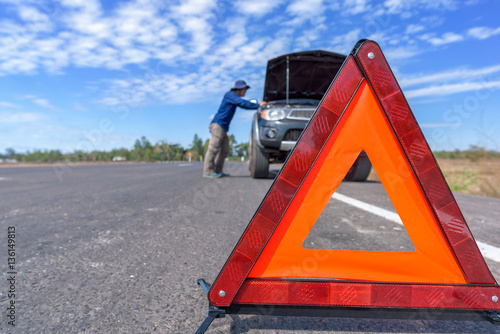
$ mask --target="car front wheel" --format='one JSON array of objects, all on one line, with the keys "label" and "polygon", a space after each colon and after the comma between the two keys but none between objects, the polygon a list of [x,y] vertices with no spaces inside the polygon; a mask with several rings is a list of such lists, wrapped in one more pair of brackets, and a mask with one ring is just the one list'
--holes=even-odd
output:
[{"label": "car front wheel", "polygon": [[365,181],[370,173],[372,165],[368,157],[364,151],[362,151],[346,175],[344,179],[346,181]]},{"label": "car front wheel", "polygon": [[267,178],[269,174],[269,159],[266,153],[262,152],[262,151],[256,144],[254,140],[253,132],[252,131],[250,141],[250,160],[249,164],[251,177],[254,178]]}]

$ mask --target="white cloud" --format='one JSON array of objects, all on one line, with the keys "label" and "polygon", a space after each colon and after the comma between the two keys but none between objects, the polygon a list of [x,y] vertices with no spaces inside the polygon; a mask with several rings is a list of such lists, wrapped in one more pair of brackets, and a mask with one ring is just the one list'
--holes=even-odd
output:
[{"label": "white cloud", "polygon": [[403,46],[405,47],[389,48],[383,52],[384,53],[389,61],[389,63],[393,60],[405,59],[409,59],[423,52],[423,50],[414,47],[408,46]]},{"label": "white cloud", "polygon": [[[425,17],[407,25],[399,35],[388,23],[371,36],[367,36],[367,25],[356,25],[351,29],[325,36],[325,32],[345,23],[326,21],[326,11],[338,11],[346,22],[346,15],[357,15],[369,12],[372,16],[387,13],[400,15],[413,14],[423,9],[453,10],[456,6],[455,1],[443,0],[406,1],[390,0],[377,4],[367,0],[348,1],[300,0],[289,1],[238,0],[231,6],[222,7],[214,0],[197,0],[177,1],[175,5],[168,5],[161,1],[127,0],[105,9],[98,0],[61,0],[57,2],[58,10],[43,11],[32,0],[21,4],[10,1],[8,6],[17,17],[0,22],[0,75],[23,73],[32,74],[44,71],[59,73],[72,66],[84,68],[125,69],[130,78],[99,82],[103,95],[96,98],[99,103],[109,106],[124,103],[139,107],[151,98],[170,104],[207,100],[217,97],[239,77],[246,77],[259,84],[263,82],[265,66],[268,59],[287,52],[320,47],[347,54],[360,38],[370,37],[389,46],[385,51],[388,59],[408,59],[423,51],[413,36],[433,26],[427,22],[431,18],[437,22],[436,17]],[[421,39],[437,47],[469,38],[487,38],[499,33],[498,29],[475,27],[465,33],[423,34]],[[149,66],[155,61],[165,68],[152,73],[145,69],[143,77],[137,75],[137,69]],[[32,102],[44,108],[55,108],[49,101],[35,97]],[[25,23],[31,21],[40,24],[44,28],[26,32]],[[255,24],[263,21],[262,16],[272,13],[273,23]],[[127,67],[131,64],[140,66]]]},{"label": "white cloud", "polygon": [[81,104],[77,102],[76,102],[74,103],[73,104],[73,109],[77,111],[89,111],[89,109],[85,107]]},{"label": "white cloud", "polygon": [[434,128],[451,127],[457,127],[461,125],[461,123],[421,123],[418,125],[422,128]]},{"label": "white cloud", "polygon": [[455,10],[457,7],[457,1],[453,0],[386,0],[383,4],[387,10],[391,14],[399,14],[405,18],[407,18],[415,14],[418,10],[422,8],[427,9],[434,9]]},{"label": "white cloud", "polygon": [[39,11],[37,8],[24,5],[20,5],[18,8],[20,18],[24,21],[27,29],[33,32],[49,32],[53,30],[53,25],[48,15],[44,13]]},{"label": "white cloud", "polygon": [[469,29],[467,34],[471,37],[479,39],[486,39],[492,36],[500,34],[500,27],[495,29],[494,29],[487,27],[477,27]]},{"label": "white cloud", "polygon": [[328,27],[324,24],[319,24],[312,29],[308,29],[303,31],[301,36],[295,38],[296,48],[299,50],[303,50],[307,49],[311,47],[312,42],[317,41],[321,36],[321,32],[325,31]]},{"label": "white cloud", "polygon": [[370,11],[372,7],[368,4],[369,0],[345,0],[343,7],[343,13],[345,14],[349,14],[354,15]]},{"label": "white cloud", "polygon": [[213,38],[212,24],[210,23],[214,17],[213,10],[217,9],[217,3],[213,0],[190,0],[181,3],[181,5],[173,7],[172,12],[172,18],[177,22],[184,32],[188,33],[192,39],[190,44],[189,42],[190,50],[186,54],[185,58],[198,58],[212,46]]},{"label": "white cloud", "polygon": [[271,12],[283,2],[283,0],[276,0],[272,1],[268,0],[238,0],[234,5],[238,12],[247,15],[253,15],[258,17],[263,16]]},{"label": "white cloud", "polygon": [[500,88],[500,81],[491,81],[489,82],[468,82],[455,84],[439,85],[423,88],[405,91],[405,95],[409,98],[436,96],[444,96],[459,93],[473,91],[480,91],[486,89],[495,89]]},{"label": "white cloud", "polygon": [[33,98],[33,103],[44,108],[49,109],[56,110],[57,108],[52,105],[47,99],[39,98],[35,98],[34,100]]},{"label": "white cloud", "polygon": [[439,46],[451,43],[462,41],[464,40],[464,36],[451,32],[447,32],[442,35],[442,37],[437,37],[433,34],[427,34],[420,36],[420,40],[421,39],[428,42],[432,44],[432,45]]},{"label": "white cloud", "polygon": [[131,78],[127,81],[130,83],[126,88],[121,82],[121,80],[109,80],[107,84],[108,88],[105,92],[106,97],[95,102],[111,107],[124,106],[131,109],[140,108],[150,100],[154,99],[170,105],[194,102],[199,103],[206,102],[214,98],[220,99],[220,94],[229,89],[230,85],[235,79],[231,78],[227,78],[221,73],[225,70],[215,67],[203,73],[192,73],[182,76],[166,73],[153,74],[150,76]]},{"label": "white cloud", "polygon": [[402,11],[402,10],[405,6],[405,2],[407,1],[401,0],[386,0],[384,3],[390,13],[396,13]]},{"label": "white cloud", "polygon": [[32,100],[37,98],[37,96],[29,94],[26,94],[21,97],[23,99],[28,99]]},{"label": "white cloud", "polygon": [[417,24],[411,24],[407,26],[406,30],[406,34],[413,34],[425,30],[425,27],[423,25]]},{"label": "white cloud", "polygon": [[[104,92],[104,97],[96,102],[112,107],[120,105],[130,108],[138,108],[152,99],[169,105],[195,102],[200,103],[210,101],[219,101],[222,94],[229,89],[236,79],[245,78],[254,89],[263,83],[265,66],[268,59],[283,52],[286,42],[283,38],[274,40],[267,38],[261,38],[248,43],[236,43],[217,50],[207,61],[207,65],[203,65],[197,73],[189,73],[182,75],[165,72],[160,68],[155,71],[141,77],[134,77],[124,80],[110,80],[106,81],[107,88]],[[261,71],[255,73],[255,66],[261,67]],[[245,40],[245,36],[240,36],[240,40]],[[216,60],[225,59],[222,62]]]},{"label": "white cloud", "polygon": [[63,22],[72,30],[79,33],[95,37],[106,37],[106,34],[109,33],[109,28],[106,22],[102,18],[103,13],[101,5],[98,0],[62,0],[61,3],[66,8],[63,18]]},{"label": "white cloud", "polygon": [[213,10],[217,5],[216,0],[188,0],[186,1],[181,1],[180,5],[175,7],[173,11],[177,13],[177,14],[189,16],[192,15],[197,15],[201,16],[205,15]]},{"label": "white cloud", "polygon": [[[486,27],[476,27],[469,29],[465,34],[460,34],[453,32],[449,32],[445,33],[440,37],[433,33],[429,33],[419,36],[419,39],[426,41],[435,46],[439,46],[448,44],[458,42],[464,41],[469,38],[474,38],[483,40],[499,34],[500,34],[500,27],[495,29]],[[424,30],[424,27],[419,25],[415,26],[410,24],[407,29],[407,34],[416,32]]]},{"label": "white cloud", "polygon": [[500,65],[497,65],[484,68],[471,70],[472,69],[458,69],[439,73],[435,73],[428,75],[422,75],[404,78],[400,81],[401,85],[407,87],[421,84],[441,82],[452,81],[462,81],[489,76],[489,75],[500,72]]},{"label": "white cloud", "polygon": [[121,101],[119,98],[115,97],[105,97],[103,98],[95,101],[95,102],[102,105],[107,106],[119,107],[123,105],[124,107],[126,104],[126,103]]},{"label": "white cloud", "polygon": [[21,98],[26,100],[30,100],[36,105],[43,108],[57,111],[59,109],[58,108],[52,105],[50,101],[44,98],[41,98],[35,95],[32,95],[28,94],[21,97]]},{"label": "white cloud", "polygon": [[196,71],[191,71],[180,74],[171,73],[161,66],[154,71],[149,71],[143,77],[132,76],[125,80],[109,80],[105,82],[106,88],[103,93],[103,97],[95,102],[109,107],[124,106],[131,108],[139,108],[149,101],[156,100],[166,104],[179,104],[193,102],[200,103],[210,101],[219,101],[222,94],[229,89],[236,79],[246,78],[254,89],[263,84],[265,68],[267,60],[281,54],[288,50],[292,41],[291,34],[294,29],[284,28],[275,33],[275,37],[269,36],[250,39],[246,29],[249,17],[236,16],[228,19],[220,24],[223,29],[218,31],[217,47],[210,50],[196,60],[201,64],[195,66]]},{"label": "white cloud", "polygon": [[9,102],[1,101],[0,102],[0,108],[7,108],[16,109],[20,108],[20,106]]},{"label": "white cloud", "polygon": [[3,58],[2,60],[0,56],[1,61],[0,62],[0,75],[2,72],[7,74],[14,73],[34,73],[38,65],[34,60],[30,59],[11,58],[7,59]]},{"label": "white cloud", "polygon": [[[64,0],[57,4],[61,12],[58,16],[54,10],[41,12],[34,6],[25,5],[16,7],[21,23],[16,23],[8,19],[0,22],[0,47],[3,51],[0,55],[0,74],[23,73],[33,74],[43,69],[53,73],[60,73],[69,65],[84,67],[103,67],[111,69],[120,69],[129,64],[141,63],[156,59],[171,63],[186,50],[177,43],[178,29],[174,23],[172,17],[178,20],[177,24],[192,36],[191,45],[194,51],[193,58],[210,47],[210,35],[211,25],[207,24],[214,1],[191,1],[175,8],[181,15],[174,13],[163,13],[154,2],[139,0],[131,1],[119,6],[106,16],[98,1],[70,1]],[[54,24],[57,20],[58,32],[48,35],[48,28],[36,28],[42,22]],[[204,13],[199,16],[189,14]],[[53,14],[50,17],[45,12]]]},{"label": "white cloud", "polygon": [[353,30],[352,30],[347,33],[338,35],[332,39],[332,49],[337,51],[338,52],[346,54],[351,51],[352,48],[355,44],[360,38],[361,34],[361,29],[355,29]]},{"label": "white cloud", "polygon": [[292,26],[298,26],[307,20],[313,20],[317,24],[322,22],[326,19],[323,15],[326,9],[323,3],[323,0],[295,0],[286,8],[286,12],[294,17],[294,19],[286,23]]},{"label": "white cloud", "polygon": [[[500,65],[486,67],[477,69],[457,69],[425,75],[404,76],[400,81],[401,86],[404,87],[405,95],[411,98],[424,97],[437,97],[466,92],[476,92],[482,96],[486,93],[482,91],[487,90],[489,94],[500,87],[500,80],[497,79],[500,72]],[[417,87],[421,85],[421,88],[407,89],[409,87]]]},{"label": "white cloud", "polygon": [[13,113],[1,112],[0,114],[0,118],[2,121],[2,123],[12,124],[21,123],[31,123],[39,121],[47,118],[46,115],[40,113],[26,112],[19,112]]},{"label": "white cloud", "polygon": [[425,29],[435,28],[439,27],[443,25],[445,21],[445,17],[438,15],[433,15],[429,16],[426,16],[420,19],[420,24],[427,28]]}]

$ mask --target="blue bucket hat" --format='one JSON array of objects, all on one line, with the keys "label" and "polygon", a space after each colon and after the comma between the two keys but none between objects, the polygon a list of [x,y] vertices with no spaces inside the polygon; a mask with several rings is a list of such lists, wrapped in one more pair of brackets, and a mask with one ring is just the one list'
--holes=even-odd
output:
[{"label": "blue bucket hat", "polygon": [[234,87],[230,89],[233,90],[237,90],[245,88],[250,88],[250,86],[248,86],[244,80],[237,80],[235,83]]}]

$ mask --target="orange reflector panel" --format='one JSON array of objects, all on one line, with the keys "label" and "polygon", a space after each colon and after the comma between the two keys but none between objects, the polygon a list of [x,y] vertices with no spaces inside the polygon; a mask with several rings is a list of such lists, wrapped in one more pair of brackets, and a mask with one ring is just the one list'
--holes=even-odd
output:
[{"label": "orange reflector panel", "polygon": [[[450,250],[408,166],[375,97],[367,83],[363,82],[308,175],[305,179],[267,245],[248,276],[254,278],[283,278],[288,277],[349,279],[356,280],[386,282],[456,283],[467,283]],[[416,248],[415,252],[399,252],[324,250],[320,253],[314,249],[307,249],[302,246],[312,227],[330,200],[334,192],[354,162],[361,150],[365,150],[403,222]]]},{"label": "orange reflector panel", "polygon": [[[414,117],[378,45],[372,41],[364,41],[345,62],[235,248],[209,291],[209,300],[214,306],[227,307],[233,303],[242,304],[431,308],[499,310],[500,306],[491,297],[500,295],[500,289],[490,272],[451,193]],[[415,252],[396,252],[305,249],[302,245],[312,227],[362,149],[366,152],[394,206],[400,216],[415,247]]]}]

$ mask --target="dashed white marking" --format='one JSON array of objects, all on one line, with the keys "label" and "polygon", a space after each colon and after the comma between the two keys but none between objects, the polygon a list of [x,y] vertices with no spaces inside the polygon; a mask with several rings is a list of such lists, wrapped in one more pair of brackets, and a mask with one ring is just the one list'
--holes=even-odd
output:
[{"label": "dashed white marking", "polygon": [[187,163],[183,164],[179,164],[178,166],[181,167],[192,166],[192,163]]},{"label": "dashed white marking", "polygon": [[484,257],[497,262],[500,262],[500,248],[493,246],[490,245],[476,240],[476,242],[480,250]]},{"label": "dashed white marking", "polygon": [[360,209],[371,213],[381,217],[399,224],[404,225],[401,220],[398,214],[388,210],[358,200],[338,193],[334,193],[332,197],[333,198],[355,207]]},{"label": "dashed white marking", "polygon": [[[381,217],[398,224],[404,225],[401,219],[397,213],[393,212],[359,200],[343,195],[339,193],[334,193],[332,198],[340,201],[360,209]],[[481,252],[484,257],[497,262],[500,262],[500,248],[475,240]]]}]

